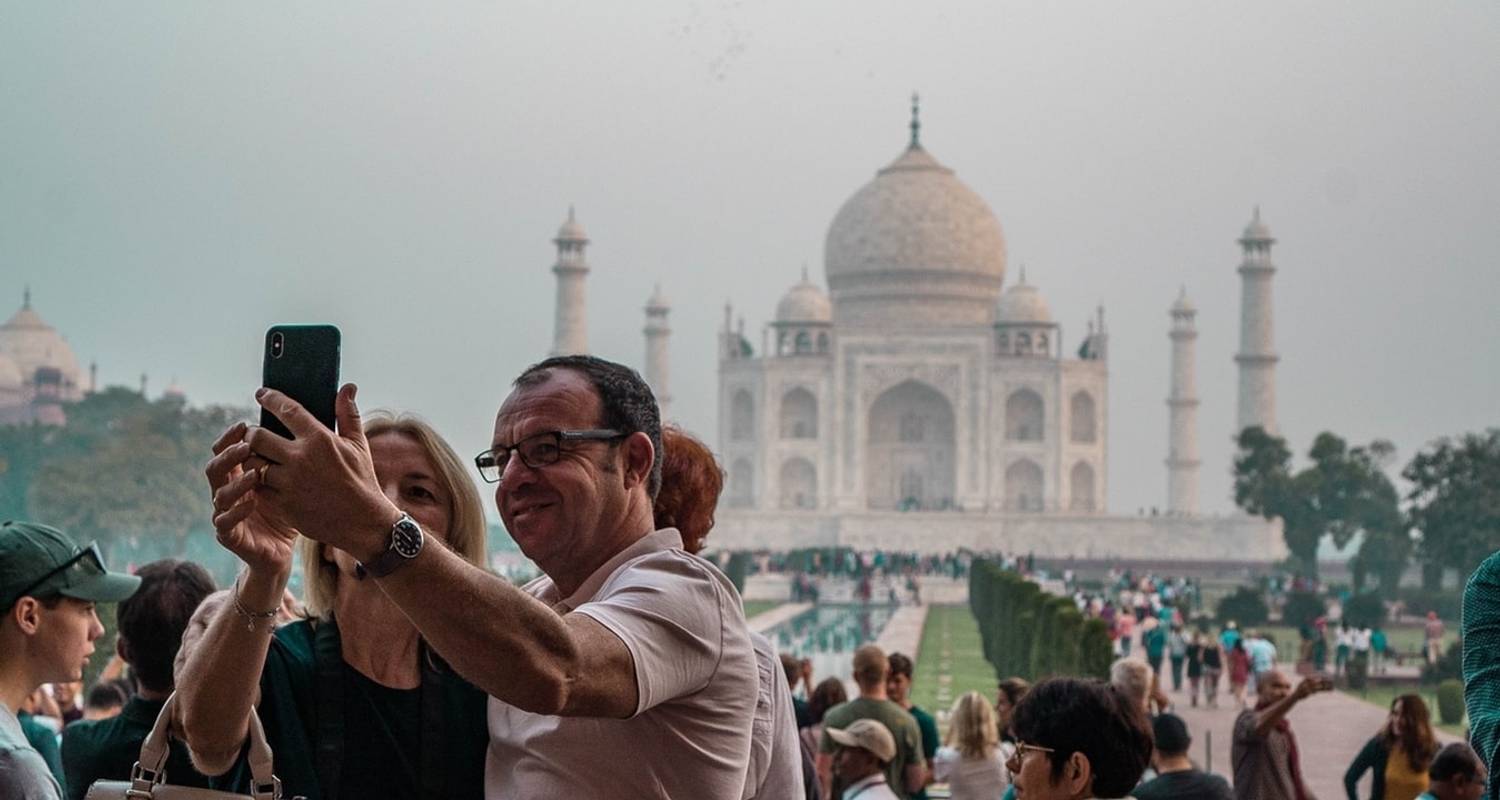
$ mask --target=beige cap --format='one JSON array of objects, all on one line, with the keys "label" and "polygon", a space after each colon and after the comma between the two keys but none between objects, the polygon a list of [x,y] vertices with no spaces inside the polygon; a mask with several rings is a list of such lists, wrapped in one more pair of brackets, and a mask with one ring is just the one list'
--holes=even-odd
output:
[{"label": "beige cap", "polygon": [[896,745],[893,736],[887,727],[877,720],[866,718],[855,721],[842,730],[830,728],[826,731],[832,739],[839,744],[848,747],[856,747],[868,750],[883,762],[891,762],[896,756]]}]

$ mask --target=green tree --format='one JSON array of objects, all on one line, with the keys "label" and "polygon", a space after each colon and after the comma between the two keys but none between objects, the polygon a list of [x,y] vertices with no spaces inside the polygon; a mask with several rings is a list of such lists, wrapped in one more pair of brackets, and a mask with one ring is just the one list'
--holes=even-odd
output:
[{"label": "green tree", "polygon": [[1411,526],[1421,533],[1416,555],[1424,564],[1423,577],[1425,589],[1437,589],[1444,569],[1457,568],[1463,575],[1500,546],[1500,428],[1493,428],[1481,433],[1467,434],[1456,439],[1442,438],[1417,453],[1401,474],[1412,485],[1407,494],[1407,513]]}]

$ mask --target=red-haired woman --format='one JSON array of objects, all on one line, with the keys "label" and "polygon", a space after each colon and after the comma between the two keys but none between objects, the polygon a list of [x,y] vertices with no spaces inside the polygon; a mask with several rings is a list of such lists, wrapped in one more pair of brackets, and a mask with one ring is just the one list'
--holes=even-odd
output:
[{"label": "red-haired woman", "polygon": [[1406,693],[1393,701],[1387,722],[1359,753],[1344,775],[1344,783],[1349,800],[1357,800],[1356,785],[1366,771],[1373,772],[1370,800],[1412,800],[1428,790],[1428,767],[1438,749],[1427,707],[1419,695]]}]

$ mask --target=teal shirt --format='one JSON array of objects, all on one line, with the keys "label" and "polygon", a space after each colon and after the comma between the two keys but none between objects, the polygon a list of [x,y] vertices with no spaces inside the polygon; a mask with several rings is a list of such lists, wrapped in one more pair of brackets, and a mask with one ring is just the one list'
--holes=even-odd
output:
[{"label": "teal shirt", "polygon": [[66,787],[65,776],[61,761],[58,737],[50,728],[34,720],[32,714],[22,713],[17,715],[22,729],[28,741],[41,756],[46,763],[50,772],[62,787]]},{"label": "teal shirt", "polygon": [[[317,622],[330,628],[336,680],[332,685],[342,698],[332,719],[320,719],[322,681],[319,674],[318,639],[314,622],[305,619],[279,628],[272,640],[260,681],[262,699],[258,708],[285,797],[304,795],[310,800],[334,800],[360,798],[423,798],[423,785],[434,788],[429,797],[482,800],[488,739],[486,694],[442,666],[424,665],[421,688],[406,690],[384,687],[359,673],[338,657],[337,629],[334,622]],[[214,779],[216,789],[248,793],[249,772],[243,758],[225,777]],[[337,797],[329,797],[323,787],[330,777],[321,773],[330,751],[338,755]],[[424,732],[426,692],[434,692],[441,717],[432,730]]]},{"label": "teal shirt", "polygon": [[[141,746],[153,727],[165,701],[146,700],[137,696],[131,698],[118,715],[111,718],[91,721],[80,720],[64,728],[62,740],[62,764],[65,775],[66,795],[72,800],[82,800],[93,782],[100,780],[129,780],[132,769],[139,759]],[[165,767],[165,783],[175,786],[209,788],[210,780],[193,769],[185,744],[173,740]]]},{"label": "teal shirt", "polygon": [[[940,743],[937,727],[933,716],[919,707],[913,706],[908,710],[917,723],[921,738],[923,755],[929,765],[931,765]],[[927,795],[924,787],[912,795],[913,800],[927,800]]]},{"label": "teal shirt", "polygon": [[1500,783],[1495,777],[1497,744],[1500,744],[1500,551],[1486,558],[1470,577],[1464,591],[1462,605],[1462,670],[1465,700],[1470,724],[1470,743],[1490,770],[1490,781],[1484,796],[1493,800],[1500,797]]}]

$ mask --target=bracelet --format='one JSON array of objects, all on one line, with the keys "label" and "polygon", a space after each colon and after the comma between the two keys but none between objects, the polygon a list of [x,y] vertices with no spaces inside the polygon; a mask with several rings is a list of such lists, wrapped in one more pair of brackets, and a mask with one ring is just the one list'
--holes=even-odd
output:
[{"label": "bracelet", "polygon": [[253,612],[246,609],[239,600],[239,588],[240,580],[237,576],[232,593],[232,599],[236,612],[247,619],[247,630],[252,631],[256,630],[258,621],[263,620],[274,621],[279,609],[262,612]]}]

